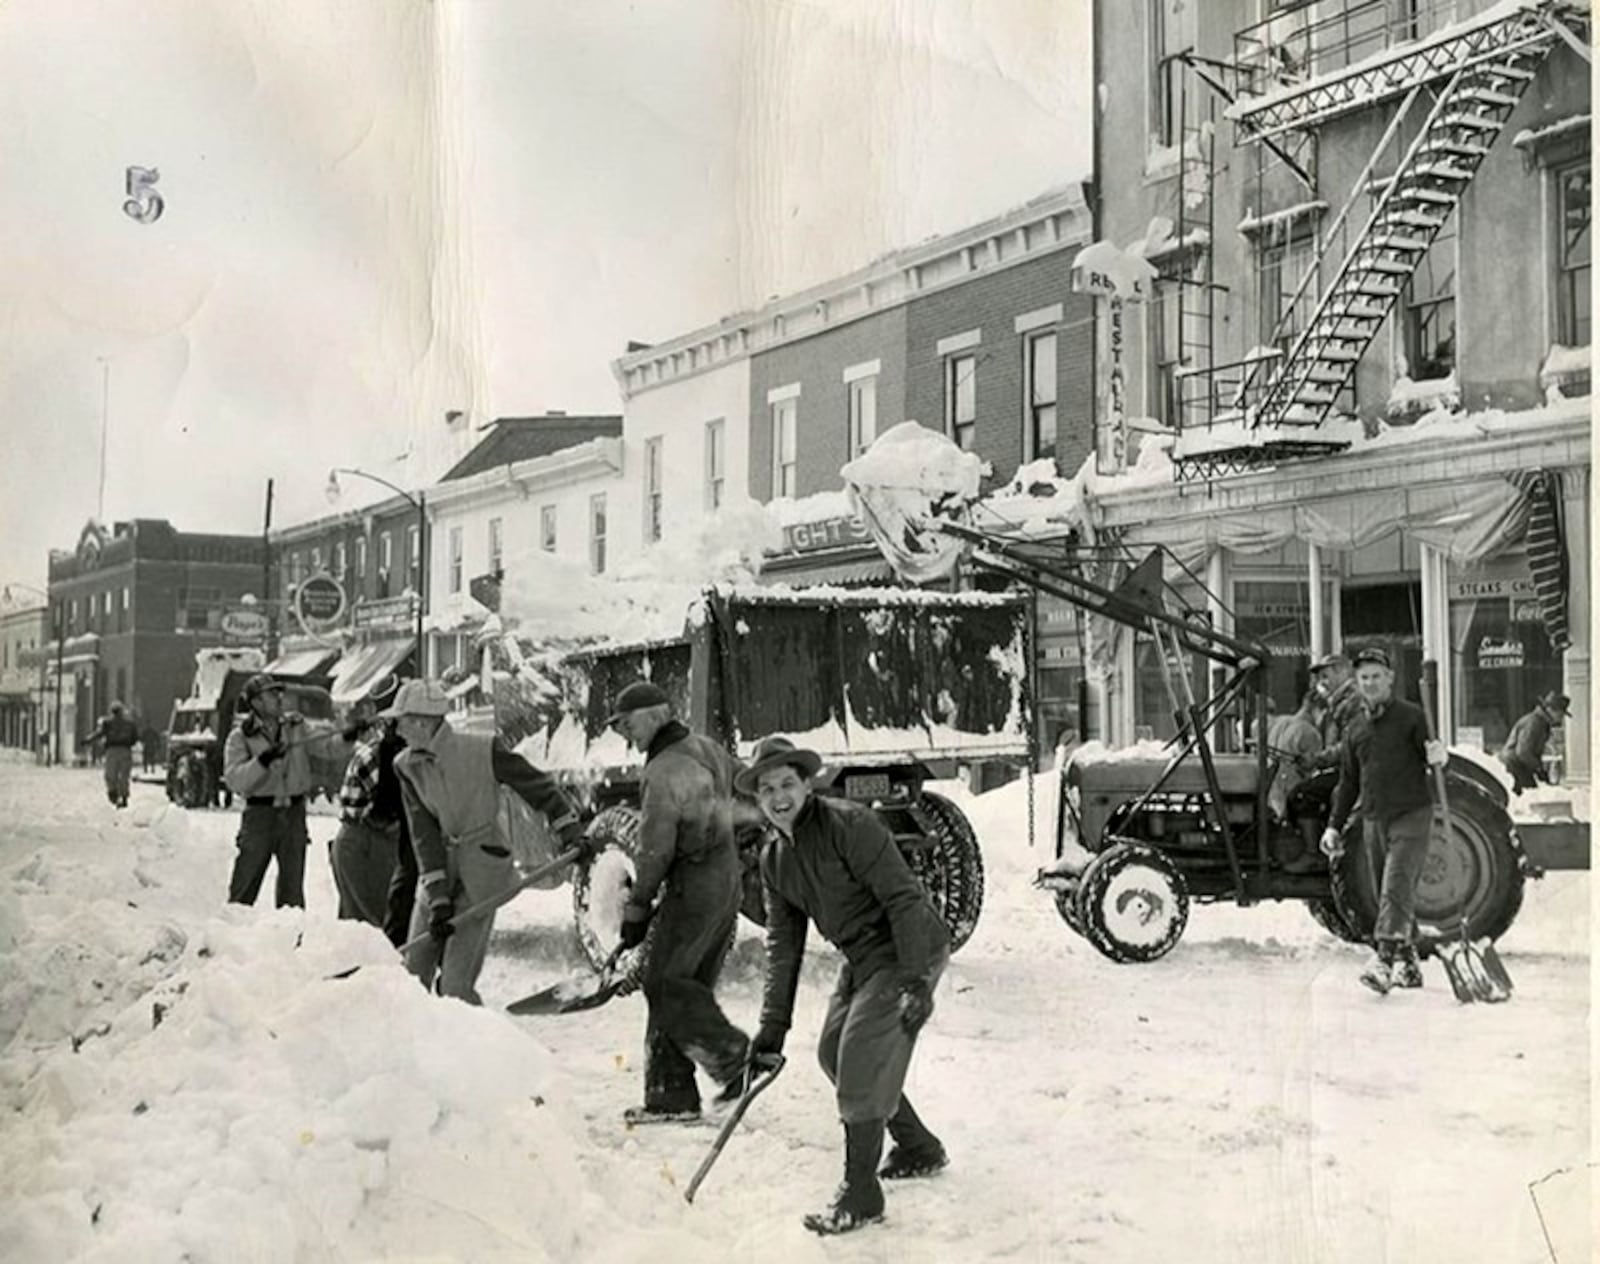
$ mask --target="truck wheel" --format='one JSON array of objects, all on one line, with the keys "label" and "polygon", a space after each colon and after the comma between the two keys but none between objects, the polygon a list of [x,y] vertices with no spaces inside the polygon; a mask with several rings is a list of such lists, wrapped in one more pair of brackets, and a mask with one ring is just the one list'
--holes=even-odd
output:
[{"label": "truck wheel", "polygon": [[969,821],[953,802],[936,794],[924,792],[919,801],[932,823],[925,845],[907,848],[903,852],[912,871],[926,891],[951,937],[951,953],[959,950],[973,935],[982,907],[985,878],[980,848]]},{"label": "truck wheel", "polygon": [[1078,889],[1076,908],[1086,938],[1106,957],[1119,963],[1150,962],[1166,954],[1176,944],[1187,924],[1189,901],[1185,879],[1166,857],[1152,848],[1128,843],[1117,843],[1099,853],[1086,868]]},{"label": "truck wheel", "polygon": [[[1464,904],[1467,937],[1497,939],[1513,922],[1522,902],[1524,879],[1506,811],[1468,785],[1453,779],[1449,788],[1453,829],[1447,838],[1436,822],[1417,892],[1416,910],[1418,945],[1426,952],[1435,942],[1458,935]],[[1345,855],[1333,871],[1333,895],[1340,914],[1364,943],[1371,940],[1376,922],[1382,865],[1369,852],[1357,830],[1354,837],[1347,837]]]},{"label": "truck wheel", "polygon": [[[618,943],[624,903],[633,878],[640,813],[630,806],[614,806],[601,811],[587,826],[585,835],[604,844],[591,863],[573,868],[573,904],[575,928],[581,949],[595,970],[601,969]],[[636,989],[645,953],[640,951],[630,954],[634,959],[621,995]]]},{"label": "truck wheel", "polygon": [[1342,941],[1353,943],[1364,942],[1363,937],[1355,928],[1346,921],[1337,903],[1331,898],[1307,900],[1307,909],[1314,920],[1326,930]]}]

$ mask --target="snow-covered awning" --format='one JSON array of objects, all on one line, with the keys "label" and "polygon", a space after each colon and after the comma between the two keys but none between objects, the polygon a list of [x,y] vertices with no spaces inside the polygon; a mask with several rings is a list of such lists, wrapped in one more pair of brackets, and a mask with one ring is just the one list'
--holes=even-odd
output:
[{"label": "snow-covered awning", "polygon": [[319,647],[283,652],[260,670],[265,672],[282,675],[301,676],[320,674],[339,653],[338,647]]},{"label": "snow-covered awning", "polygon": [[381,678],[390,673],[413,651],[415,643],[411,637],[375,642],[349,650],[338,664],[331,692],[332,700],[339,705],[350,705],[364,698]]}]

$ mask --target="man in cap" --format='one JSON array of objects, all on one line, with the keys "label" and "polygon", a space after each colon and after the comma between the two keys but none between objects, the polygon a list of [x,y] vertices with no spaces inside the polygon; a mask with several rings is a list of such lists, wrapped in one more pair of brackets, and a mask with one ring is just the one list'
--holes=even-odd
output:
[{"label": "man in cap", "polygon": [[[739,790],[755,795],[773,831],[760,859],[766,905],[767,971],[759,1031],[751,1046],[755,1065],[780,1052],[790,1025],[809,920],[846,958],[825,1017],[817,1051],[822,1068],[834,1086],[845,1135],[844,1181],[828,1209],[805,1217],[805,1226],[821,1235],[847,1232],[882,1218],[885,1198],[878,1180],[932,1175],[948,1163],[941,1141],[925,1127],[902,1090],[917,1034],[933,1010],[933,990],[949,959],[949,934],[882,821],[866,806],[816,795],[812,787],[821,759],[781,737],[767,737],[757,747],[752,764],[738,777]],[[878,1167],[886,1127],[895,1144],[881,1171]]]},{"label": "man in cap", "polygon": [[277,859],[276,906],[304,907],[304,865],[308,839],[305,798],[314,785],[302,716],[283,709],[284,684],[263,673],[248,679],[239,698],[243,715],[229,733],[224,750],[224,779],[230,789],[244,800],[228,901],[254,905],[270,861]]},{"label": "man in cap", "polygon": [[1311,664],[1312,687],[1322,700],[1320,725],[1321,749],[1307,757],[1307,768],[1312,771],[1338,767],[1341,745],[1357,716],[1362,713],[1363,705],[1350,660],[1342,653],[1335,652],[1322,655]]},{"label": "man in cap", "polygon": [[492,911],[455,928],[451,922],[456,910],[512,889],[518,883],[511,850],[499,833],[500,787],[505,786],[546,817],[565,850],[581,843],[582,831],[576,812],[551,778],[514,753],[492,734],[457,733],[447,721],[451,700],[437,681],[410,680],[401,685],[391,706],[378,714],[393,721],[405,748],[395,759],[403,805],[420,874],[410,930],[411,939],[428,932],[430,938],[409,953],[406,966],[430,988],[437,982],[439,993],[480,1005],[476,982],[482,967],[494,919]]},{"label": "man in cap", "polygon": [[1497,756],[1513,776],[1514,792],[1520,793],[1550,779],[1544,769],[1543,757],[1554,728],[1570,713],[1570,698],[1551,690],[1540,697],[1532,709],[1517,720]]},{"label": "man in cap", "polygon": [[1333,862],[1343,853],[1343,830],[1359,797],[1362,814],[1363,841],[1369,862],[1381,866],[1378,918],[1375,927],[1376,957],[1359,978],[1367,986],[1382,995],[1394,987],[1413,988],[1423,986],[1414,940],[1416,889],[1428,851],[1433,813],[1429,784],[1431,767],[1442,767],[1448,758],[1441,742],[1429,737],[1423,708],[1393,695],[1394,674],[1386,651],[1367,647],[1355,654],[1355,679],[1366,709],[1355,720],[1342,749],[1339,778],[1321,847]]},{"label": "man in cap", "polygon": [[89,740],[91,744],[104,743],[104,765],[103,774],[108,800],[115,806],[124,808],[128,804],[132,766],[132,748],[139,740],[138,724],[126,713],[125,705],[120,700],[111,702],[108,714],[100,720]]},{"label": "man in cap", "polygon": [[655,934],[645,954],[641,985],[647,1004],[644,1105],[624,1112],[629,1124],[694,1119],[702,1109],[694,1072],[697,1064],[719,1085],[718,1105],[731,1101],[742,1091],[749,1049],[748,1037],[727,1019],[714,992],[738,916],[742,879],[734,832],[732,786],[738,764],[728,752],[675,719],[669,696],[650,681],[635,681],[619,692],[608,722],[645,755],[634,879],[624,908],[620,942],[628,949],[641,944],[653,922]]},{"label": "man in cap", "polygon": [[[378,718],[376,711],[393,697],[399,683],[391,676],[374,688],[371,696],[356,707],[357,714],[346,730],[347,739],[356,741],[339,793],[341,825],[330,847],[330,859],[339,899],[338,916],[380,926],[389,934],[389,898],[400,860],[412,851],[394,759],[405,746],[393,720]],[[395,945],[403,944],[414,894],[414,887],[405,891],[405,920]]]}]

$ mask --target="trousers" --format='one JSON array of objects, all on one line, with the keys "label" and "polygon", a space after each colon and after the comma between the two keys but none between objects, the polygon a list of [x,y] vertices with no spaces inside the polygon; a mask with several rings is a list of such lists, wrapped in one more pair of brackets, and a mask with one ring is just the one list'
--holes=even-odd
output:
[{"label": "trousers", "polygon": [[1402,813],[1385,821],[1363,819],[1363,836],[1370,862],[1381,869],[1378,912],[1374,934],[1374,939],[1411,942],[1414,936],[1416,891],[1429,848],[1433,810],[1430,805]]},{"label": "trousers", "polygon": [[[483,1003],[475,985],[482,969],[496,914],[492,910],[461,925],[443,942],[430,937],[406,954],[406,967],[428,988],[477,1006]],[[447,852],[448,889],[457,912],[512,887],[518,879],[509,850],[494,844],[469,842],[451,845]],[[420,888],[413,903],[409,939],[427,935],[431,913]]]},{"label": "trousers", "polygon": [[[888,1119],[896,1114],[917,1035],[906,1031],[900,1020],[900,985],[905,979],[894,967],[884,967],[859,980],[848,963],[842,969],[826,1013],[818,1045],[818,1061],[835,1089],[840,1118],[846,1124]],[[948,952],[941,953],[923,977],[932,992],[948,963]]]},{"label": "trousers", "polygon": [[247,803],[243,811],[237,838],[237,853],[230,880],[229,902],[252,905],[256,902],[269,862],[277,861],[275,897],[277,907],[304,907],[304,872],[306,851],[309,845],[304,798],[299,798],[283,806]]},{"label": "trousers", "polygon": [[340,919],[357,920],[382,928],[386,918],[389,886],[396,866],[399,837],[398,824],[387,831],[365,821],[344,821],[330,846],[330,860],[339,900],[337,914]]},{"label": "trousers", "polygon": [[108,746],[105,753],[103,773],[108,799],[113,805],[126,806],[129,798],[132,767],[132,749],[125,746]]}]

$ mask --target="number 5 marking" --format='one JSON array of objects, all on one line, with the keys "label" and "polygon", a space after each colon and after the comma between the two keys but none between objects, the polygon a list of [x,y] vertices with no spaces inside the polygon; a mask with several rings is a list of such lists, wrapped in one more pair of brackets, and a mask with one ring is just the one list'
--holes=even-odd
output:
[{"label": "number 5 marking", "polygon": [[159,170],[131,166],[126,169],[126,190],[129,198],[123,204],[123,212],[140,224],[152,224],[160,218],[164,210],[164,200],[152,187],[160,178]]}]

